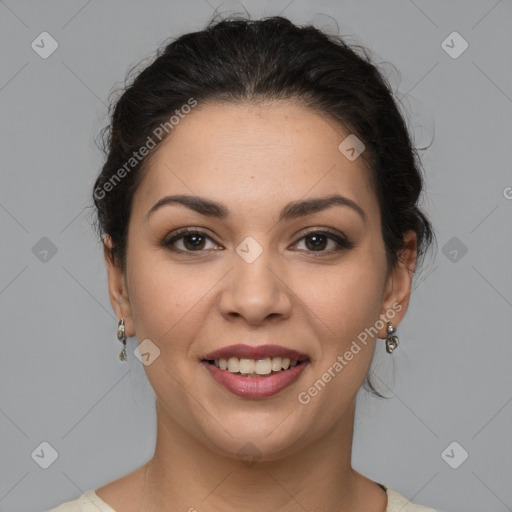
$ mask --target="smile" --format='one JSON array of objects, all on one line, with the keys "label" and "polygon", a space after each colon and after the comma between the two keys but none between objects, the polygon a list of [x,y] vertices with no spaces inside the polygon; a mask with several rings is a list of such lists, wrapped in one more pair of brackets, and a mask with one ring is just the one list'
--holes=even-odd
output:
[{"label": "smile", "polygon": [[208,362],[223,370],[229,371],[234,374],[243,375],[250,377],[272,375],[289,369],[294,367],[298,364],[297,360],[292,361],[288,358],[275,357],[271,358],[269,357],[262,359],[253,359],[230,357],[229,359],[223,358],[218,359]]},{"label": "smile", "polygon": [[294,383],[309,364],[309,359],[307,355],[281,346],[273,345],[261,345],[257,347],[246,345],[233,345],[207,354],[201,362],[216,382],[235,395],[245,398],[266,398],[277,394]]}]

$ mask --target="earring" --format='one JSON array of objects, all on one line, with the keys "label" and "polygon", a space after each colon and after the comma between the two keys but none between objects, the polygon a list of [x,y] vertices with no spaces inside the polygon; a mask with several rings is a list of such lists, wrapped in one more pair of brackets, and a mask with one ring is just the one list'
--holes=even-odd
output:
[{"label": "earring", "polygon": [[387,353],[391,354],[393,351],[398,345],[399,340],[398,336],[394,335],[394,333],[396,330],[391,322],[388,322],[387,332],[386,343],[386,349]]},{"label": "earring", "polygon": [[122,351],[120,352],[119,357],[121,361],[126,361],[127,359],[126,344],[126,336],[124,323],[124,319],[120,319],[118,323],[117,336],[118,340],[122,342],[124,346],[123,347]]}]

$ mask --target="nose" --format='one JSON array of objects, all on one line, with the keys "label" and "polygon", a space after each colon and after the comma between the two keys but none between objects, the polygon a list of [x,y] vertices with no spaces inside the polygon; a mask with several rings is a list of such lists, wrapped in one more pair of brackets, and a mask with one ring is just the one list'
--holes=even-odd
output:
[{"label": "nose", "polygon": [[242,317],[248,324],[258,325],[267,320],[287,319],[290,315],[292,304],[291,296],[292,292],[286,282],[285,276],[269,255],[269,251],[265,250],[256,260],[249,263],[237,255],[234,256],[234,268],[229,272],[224,281],[225,287],[222,291],[219,303],[220,312],[227,319],[232,321],[234,317]]}]

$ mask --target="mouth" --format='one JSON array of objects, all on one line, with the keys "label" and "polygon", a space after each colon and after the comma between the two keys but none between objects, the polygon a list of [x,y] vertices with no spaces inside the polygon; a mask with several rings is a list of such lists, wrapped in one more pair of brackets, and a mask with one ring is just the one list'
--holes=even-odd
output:
[{"label": "mouth", "polygon": [[275,395],[289,386],[296,381],[311,361],[307,355],[294,350],[275,345],[265,345],[257,347],[253,347],[246,345],[235,345],[207,354],[201,362],[215,380],[229,391],[238,396],[246,398],[263,398]]},{"label": "mouth", "polygon": [[232,374],[248,378],[255,378],[266,377],[278,374],[282,372],[286,372],[300,364],[304,364],[309,360],[291,360],[288,358],[276,357],[260,359],[253,359],[245,358],[232,357],[228,358],[221,358],[213,360],[206,360],[208,364],[213,365],[221,370],[230,372]]}]

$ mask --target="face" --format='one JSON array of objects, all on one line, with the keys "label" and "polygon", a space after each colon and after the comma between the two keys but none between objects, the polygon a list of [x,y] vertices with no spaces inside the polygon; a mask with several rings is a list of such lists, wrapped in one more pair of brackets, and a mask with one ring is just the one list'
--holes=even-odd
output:
[{"label": "face", "polygon": [[[135,335],[148,354],[145,371],[156,394],[161,418],[169,427],[183,429],[213,451],[234,456],[249,442],[268,460],[296,452],[336,428],[346,428],[357,393],[370,367],[377,337],[385,338],[387,317],[397,326],[407,308],[415,251],[413,235],[401,263],[388,273],[378,204],[362,159],[349,160],[337,147],[349,134],[320,114],[291,102],[262,105],[201,104],[177,125],[155,154],[133,201],[124,271],[108,262],[110,296],[118,318],[124,317],[128,336]],[[246,345],[216,356],[213,352],[235,345]],[[286,356],[298,365],[283,371]],[[235,370],[268,374],[244,376],[235,375]],[[310,201],[336,197],[329,202]],[[219,366],[206,362],[211,356]],[[170,197],[180,195],[180,203]]]}]

